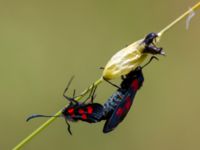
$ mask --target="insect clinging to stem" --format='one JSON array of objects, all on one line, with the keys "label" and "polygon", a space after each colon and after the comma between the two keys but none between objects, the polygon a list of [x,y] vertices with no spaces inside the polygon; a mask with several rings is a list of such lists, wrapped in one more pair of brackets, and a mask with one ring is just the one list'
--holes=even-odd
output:
[{"label": "insect clinging to stem", "polygon": [[[65,120],[67,125],[68,125],[68,131],[72,136],[72,134],[69,122],[68,121],[76,122],[80,120],[90,123],[95,123],[100,121],[103,114],[103,107],[102,105],[97,103],[93,103],[94,95],[96,88],[94,87],[91,91],[88,98],[83,102],[79,102],[75,100],[75,90],[74,90],[72,98],[67,96],[66,93],[73,79],[73,76],[68,83],[68,84],[66,88],[63,93],[63,95],[66,99],[70,101],[69,105],[62,110],[62,114],[60,115],[54,116],[48,115],[34,114],[27,118],[27,122],[28,121],[34,118],[43,117],[64,117]],[[90,101],[90,102],[87,101],[91,100]]]},{"label": "insect clinging to stem", "polygon": [[[13,150],[17,150],[21,148],[26,144],[29,142],[37,135],[42,131],[48,127],[48,125],[49,125],[55,121],[56,117],[51,117],[41,125],[35,130],[22,140],[15,146],[14,145]],[[163,34],[164,33],[170,29],[175,25],[182,20],[192,11],[194,11],[200,8],[200,2],[197,2],[196,4],[192,6],[190,10],[188,10],[183,13],[173,21],[162,29],[161,31],[157,33],[158,37],[156,38],[158,42],[159,40]],[[121,76],[121,74],[129,74],[126,72],[120,72],[121,70],[121,68],[117,68],[113,74],[109,74],[109,70],[105,71],[107,75],[102,75],[105,79],[110,80],[119,76]],[[135,64],[133,68],[135,68],[141,64],[145,59],[146,58],[145,53],[140,53],[139,51],[136,61],[133,63]],[[90,86],[90,87],[82,92],[81,95],[75,98],[76,101],[80,100],[83,96],[84,96],[91,90],[93,86]],[[94,82],[94,86],[98,86],[103,81],[102,76],[101,78]],[[55,113],[55,115],[59,115],[62,114],[62,110],[59,110],[59,111]],[[115,68],[114,62],[113,65]],[[126,62],[128,63],[129,62],[125,61]],[[126,58],[125,60],[127,60]]]},{"label": "insect clinging to stem", "polygon": [[157,59],[158,61],[158,58],[154,56],[152,56],[150,60],[142,67],[138,66],[135,70],[133,70],[124,77],[118,89],[104,104],[104,115],[102,118],[102,120],[106,120],[103,130],[104,133],[107,133],[111,131],[118,126],[119,123],[122,122],[128,113],[131,107],[134,100],[134,98],[137,92],[141,87],[143,85],[144,79],[142,71],[143,68],[150,63],[153,59]]},{"label": "insect clinging to stem", "polygon": [[154,58],[158,59],[156,57],[151,57],[151,58],[147,64],[142,67],[138,67],[125,76],[122,81],[118,90],[102,105],[98,103],[93,102],[96,89],[96,87],[93,87],[88,97],[83,102],[79,102],[75,100],[75,91],[74,89],[73,96],[74,97],[70,97],[66,95],[66,93],[72,81],[73,77],[69,81],[67,86],[63,93],[63,95],[66,99],[70,101],[69,105],[62,110],[62,115],[54,116],[48,115],[34,114],[27,118],[27,122],[28,121],[34,118],[43,117],[64,117],[65,121],[68,126],[68,132],[72,135],[71,129],[70,125],[68,121],[76,122],[80,120],[90,123],[95,123],[99,122],[103,120],[106,120],[103,130],[104,133],[107,133],[113,130],[125,117],[130,109],[136,93],[140,88],[142,85],[144,80],[142,72],[142,68],[143,68],[152,61],[153,58]]}]

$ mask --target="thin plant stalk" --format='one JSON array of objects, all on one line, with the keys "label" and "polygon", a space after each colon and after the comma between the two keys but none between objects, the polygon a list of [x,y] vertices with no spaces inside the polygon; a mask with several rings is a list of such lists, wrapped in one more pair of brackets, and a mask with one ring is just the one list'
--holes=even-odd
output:
[{"label": "thin plant stalk", "polygon": [[[45,122],[39,127],[23,140],[17,145],[12,149],[14,150],[19,150],[21,148],[27,143],[34,137],[38,134],[49,125],[56,119],[56,117],[52,117]],[[199,2],[196,4],[190,9],[184,13],[182,15],[172,22],[158,33],[158,35],[160,38],[163,34],[165,32],[176,24],[188,15],[189,15],[190,12],[196,10],[199,6],[200,8],[200,2]],[[87,89],[81,93],[82,94],[74,99],[77,100],[77,101],[84,97],[92,88],[93,86],[97,86],[103,81],[102,77],[99,79],[92,85]],[[55,115],[56,116],[60,115],[62,111],[63,110],[59,110]]]},{"label": "thin plant stalk", "polygon": [[[35,136],[38,134],[45,128],[53,122],[56,118],[57,117],[52,117],[50,118],[40,126],[28,136],[12,149],[15,150],[19,150],[21,148],[29,141]],[[74,99],[78,101],[87,94],[94,86],[97,86],[104,80],[101,78],[99,79],[87,89],[81,93],[82,94]],[[60,110],[55,114],[54,115],[54,116],[58,116],[61,115],[62,111],[62,109]]]},{"label": "thin plant stalk", "polygon": [[163,34],[165,32],[180,21],[185,17],[190,14],[190,13],[196,9],[200,6],[200,2],[199,2],[196,4],[190,9],[184,13],[182,15],[172,22],[158,33],[158,35],[160,38]]}]

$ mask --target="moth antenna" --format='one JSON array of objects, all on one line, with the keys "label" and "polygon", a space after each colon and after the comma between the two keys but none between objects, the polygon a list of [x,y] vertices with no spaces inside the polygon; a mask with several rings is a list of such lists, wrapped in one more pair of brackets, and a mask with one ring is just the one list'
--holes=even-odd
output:
[{"label": "moth antenna", "polygon": [[68,127],[69,128],[67,128],[70,135],[72,135],[71,128],[70,124],[68,123],[67,119],[65,119],[66,123]]},{"label": "moth antenna", "polygon": [[32,119],[40,117],[63,117],[61,115],[55,116],[51,115],[53,116],[49,115],[44,115],[38,114],[34,114],[30,116],[26,119],[27,122],[31,120]]},{"label": "moth antenna", "polygon": [[75,93],[75,89],[73,93],[73,98],[67,96],[66,93],[71,83],[74,78],[74,76],[72,76],[70,80],[67,85],[67,86],[64,91],[63,94],[64,98],[65,98],[71,102],[77,103],[76,99],[75,101],[74,99]]},{"label": "moth antenna", "polygon": [[91,92],[90,92],[88,97],[82,102],[85,103],[91,98],[92,98],[92,96],[93,92],[96,87],[96,85],[95,87],[93,83],[91,90]]},{"label": "moth antenna", "polygon": [[67,91],[71,83],[74,78],[74,74],[69,81],[63,93],[64,96]]}]

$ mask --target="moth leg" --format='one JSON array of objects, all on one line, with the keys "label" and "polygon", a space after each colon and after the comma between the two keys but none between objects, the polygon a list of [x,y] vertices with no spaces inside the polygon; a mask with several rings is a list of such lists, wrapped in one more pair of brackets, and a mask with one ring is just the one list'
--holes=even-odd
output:
[{"label": "moth leg", "polygon": [[104,80],[113,86],[119,89],[121,88],[117,85],[106,79],[104,79]]},{"label": "moth leg", "polygon": [[96,95],[95,94],[97,87],[98,86],[95,86],[93,92],[91,96],[91,103],[93,103],[93,101]]},{"label": "moth leg", "polygon": [[150,63],[151,63],[152,60],[155,59],[158,61],[160,60],[155,56],[152,56],[146,64],[145,64],[141,67],[139,68],[141,69],[145,67]]},{"label": "moth leg", "polygon": [[75,98],[75,94],[76,92],[74,88],[73,95],[73,100]]},{"label": "moth leg", "polygon": [[123,76],[122,74],[121,79],[124,80],[125,78],[124,74]]},{"label": "moth leg", "polygon": [[91,91],[89,95],[83,102],[84,103],[85,103],[91,98],[92,98],[94,93],[96,89],[96,85],[95,87],[93,83]]}]

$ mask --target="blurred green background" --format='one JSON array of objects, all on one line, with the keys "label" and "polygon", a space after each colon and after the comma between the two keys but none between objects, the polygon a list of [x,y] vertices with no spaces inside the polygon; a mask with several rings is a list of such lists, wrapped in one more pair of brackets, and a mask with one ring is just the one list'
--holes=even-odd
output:
[{"label": "blurred green background", "polygon": [[[33,113],[48,114],[53,114],[65,106],[67,101],[61,96],[67,82],[72,75],[76,77],[70,89],[76,88],[79,93],[100,77],[102,70],[97,68],[105,65],[112,55],[125,46],[143,37],[148,33],[153,31],[158,32],[199,0],[169,0],[165,1],[155,0],[115,0],[110,1],[100,0],[71,1],[51,0],[20,1],[0,0],[0,81],[0,116],[1,120],[0,127],[0,150],[6,150],[12,148],[45,121],[45,118],[35,119],[28,123],[25,122],[26,117]],[[195,150],[200,149],[200,95],[199,91],[200,63],[200,29],[200,11],[196,10],[196,15],[192,20],[189,30],[185,29],[185,19],[164,34],[159,45],[165,49],[167,57],[161,57],[159,62],[155,61],[144,69],[145,82],[135,99],[134,105],[125,120],[112,132],[108,134],[102,134],[103,122],[97,124],[77,123],[71,123],[74,136],[70,136],[67,131],[67,127],[63,119],[58,119],[26,145],[23,149],[32,150],[53,150],[57,149],[90,150],[119,150],[123,149],[150,150]],[[102,83],[97,92],[96,102],[105,102],[115,89],[106,83]]]}]

